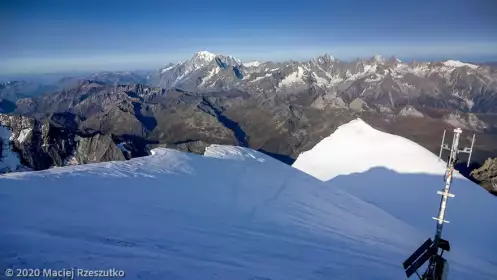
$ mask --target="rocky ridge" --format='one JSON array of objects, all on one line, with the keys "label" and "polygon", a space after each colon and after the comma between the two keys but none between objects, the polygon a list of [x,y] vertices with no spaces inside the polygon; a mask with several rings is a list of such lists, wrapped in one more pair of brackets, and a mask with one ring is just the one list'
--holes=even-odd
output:
[{"label": "rocky ridge", "polygon": [[494,194],[497,195],[497,158],[488,158],[481,167],[476,169],[471,172],[471,174],[475,179],[479,181],[481,185]]},{"label": "rocky ridge", "polygon": [[8,139],[3,139],[2,141],[10,141],[14,150],[18,155],[22,166],[30,168],[34,170],[41,170],[57,166],[88,163],[117,160],[126,160],[123,152],[119,149],[110,136],[97,132],[91,133],[85,133],[78,131],[77,127],[68,125],[68,122],[61,124],[59,120],[70,116],[61,114],[53,114],[51,118],[44,121],[39,121],[33,118],[22,116],[12,116],[0,114],[0,126],[11,131],[13,135]]}]

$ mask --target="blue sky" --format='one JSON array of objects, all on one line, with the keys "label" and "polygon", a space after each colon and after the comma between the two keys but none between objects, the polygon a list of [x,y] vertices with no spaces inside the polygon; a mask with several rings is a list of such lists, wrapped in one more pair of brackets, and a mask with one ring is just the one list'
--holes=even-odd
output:
[{"label": "blue sky", "polygon": [[235,56],[245,61],[254,59],[265,60],[305,59],[327,52],[340,59],[348,60],[377,54],[397,56],[404,59],[424,59],[497,60],[497,2],[493,0],[424,0],[408,1],[374,0],[272,1],[268,0],[230,1],[138,1],[50,0],[36,1],[12,0],[0,0],[0,62],[0,73],[23,73],[98,70],[123,70],[155,68],[167,63],[188,59],[195,51],[203,50]]}]

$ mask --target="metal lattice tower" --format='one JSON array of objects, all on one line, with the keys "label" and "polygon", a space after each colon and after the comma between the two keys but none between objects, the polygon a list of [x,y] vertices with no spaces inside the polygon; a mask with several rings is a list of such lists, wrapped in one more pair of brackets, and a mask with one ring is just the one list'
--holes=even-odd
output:
[{"label": "metal lattice tower", "polygon": [[[442,196],[439,209],[438,217],[433,217],[437,222],[434,240],[430,238],[417,249],[403,264],[407,277],[410,277],[415,272],[421,280],[439,280],[446,279],[448,270],[448,264],[442,256],[444,251],[450,251],[450,243],[446,240],[442,239],[443,223],[450,223],[445,219],[445,215],[447,207],[448,198],[455,195],[450,193],[450,188],[453,180],[454,172],[454,168],[457,161],[459,153],[468,153],[469,157],[467,163],[467,167],[469,167],[475,138],[473,134],[471,148],[465,148],[460,151],[458,147],[462,130],[459,128],[455,129],[451,147],[444,143],[446,131],[444,131],[439,155],[440,160],[444,149],[450,152],[444,177],[445,183],[443,190],[436,193]],[[428,267],[421,277],[416,271],[428,260],[430,260]]]}]

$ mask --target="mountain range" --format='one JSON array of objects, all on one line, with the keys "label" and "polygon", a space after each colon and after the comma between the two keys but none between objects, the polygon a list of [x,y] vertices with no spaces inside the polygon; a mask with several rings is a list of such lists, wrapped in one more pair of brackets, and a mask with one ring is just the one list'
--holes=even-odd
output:
[{"label": "mountain range", "polygon": [[[379,56],[351,61],[342,61],[326,54],[307,61],[265,62],[257,61],[243,62],[232,56],[200,51],[185,61],[167,65],[149,73],[119,72],[104,72],[76,77],[67,77],[48,85],[53,88],[27,97],[19,87],[13,88],[10,81],[0,88],[0,110],[11,115],[20,115],[42,122],[53,123],[53,119],[71,125],[71,138],[96,134],[110,136],[116,146],[126,142],[135,155],[146,155],[153,147],[164,146],[202,154],[209,144],[229,144],[250,147],[268,154],[290,164],[302,152],[311,148],[341,125],[358,117],[380,130],[400,135],[419,143],[433,152],[438,153],[443,130],[458,127],[476,135],[473,169],[480,166],[488,158],[497,156],[497,68],[490,65],[465,63],[453,60],[437,62],[403,62],[394,57],[386,58]],[[14,143],[14,148],[23,150],[19,143]],[[460,170],[468,176],[471,170]],[[469,144],[466,137],[462,144]]]},{"label": "mountain range", "polygon": [[[326,106],[345,107],[353,102],[357,109],[371,108],[381,112],[399,112],[406,106],[422,107],[427,106],[434,108],[446,109],[477,113],[497,113],[497,70],[489,66],[471,64],[452,60],[441,62],[417,62],[405,63],[394,57],[384,58],[378,55],[370,59],[347,62],[338,60],[328,54],[303,62],[291,61],[278,63],[253,61],[248,63],[241,63],[236,57],[217,55],[204,51],[196,54],[189,60],[162,68],[148,76],[148,84],[164,88],[178,88],[188,91],[215,91],[240,90],[253,94],[291,95],[311,91],[326,101],[313,104],[318,107]],[[406,114],[416,114],[416,112],[406,112]]]}]

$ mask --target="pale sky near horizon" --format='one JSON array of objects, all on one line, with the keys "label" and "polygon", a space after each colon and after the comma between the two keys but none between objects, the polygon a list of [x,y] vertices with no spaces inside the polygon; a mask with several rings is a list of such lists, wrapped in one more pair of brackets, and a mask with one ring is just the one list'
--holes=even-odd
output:
[{"label": "pale sky near horizon", "polygon": [[0,35],[3,41],[0,45],[0,74],[57,72],[66,71],[152,69],[168,63],[188,59],[196,51],[205,50],[237,57],[243,61],[256,60],[302,60],[326,53],[345,60],[381,54],[387,56],[394,55],[402,59],[436,60],[451,59],[470,61],[497,60],[497,1],[489,0],[424,0],[410,1],[374,0],[338,1],[322,0],[296,1],[292,0],[280,1],[255,0],[249,1],[135,1],[55,0],[36,1],[19,0],[15,1],[0,1]]}]

